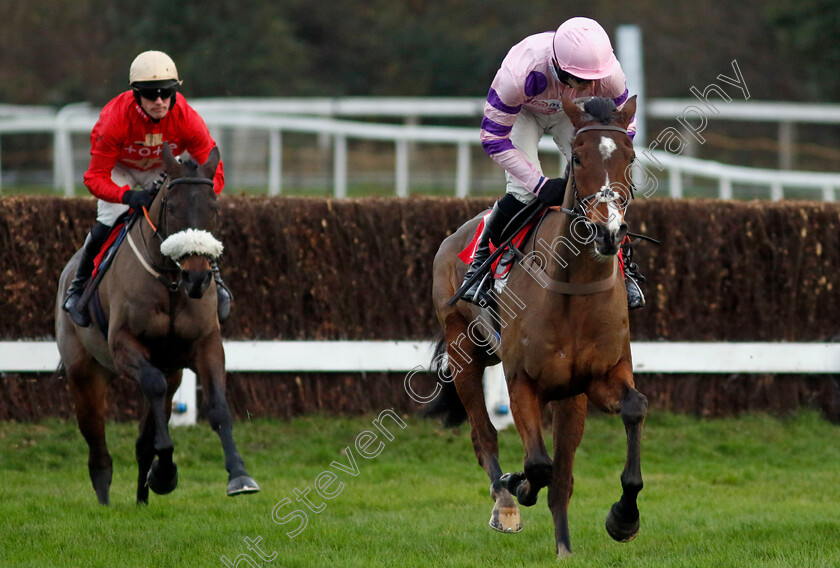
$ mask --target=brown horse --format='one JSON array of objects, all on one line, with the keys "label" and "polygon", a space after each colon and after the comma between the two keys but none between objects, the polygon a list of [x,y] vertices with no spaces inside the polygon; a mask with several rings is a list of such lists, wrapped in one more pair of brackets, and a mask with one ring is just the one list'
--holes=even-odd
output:
[{"label": "brown horse", "polygon": [[[491,496],[495,503],[489,524],[502,532],[517,532],[522,526],[513,494],[524,507],[535,504],[540,489],[548,485],[548,504],[554,518],[556,550],[559,558],[571,552],[567,513],[573,485],[573,458],[583,434],[587,400],[606,413],[621,413],[627,436],[627,460],[621,477],[622,495],[605,520],[608,533],[618,541],[630,541],[638,532],[640,518],[635,499],[642,487],[640,463],[640,436],[648,401],[634,388],[625,286],[618,270],[617,251],[628,230],[623,216],[631,195],[630,167],[634,158],[633,144],[626,131],[637,106],[633,96],[619,112],[610,99],[595,98],[580,104],[564,99],[563,108],[575,128],[567,189],[562,208],[549,211],[522,249],[501,293],[496,293],[496,306],[480,308],[462,301],[450,306],[448,302],[461,283],[467,266],[456,257],[475,233],[480,216],[470,221],[443,242],[434,261],[433,299],[445,337],[438,345],[438,355],[446,354],[449,391],[452,416],[467,411],[475,454],[491,481]],[[497,435],[486,410],[482,385],[483,369],[501,359],[510,395],[512,413],[525,450],[524,472],[504,475],[498,461]],[[549,458],[542,435],[543,412],[549,403],[553,418],[554,459]]]},{"label": "brown horse", "polygon": [[177,468],[173,460],[173,446],[168,427],[173,395],[180,383],[183,368],[195,371],[207,399],[209,423],[221,439],[228,474],[228,496],[259,491],[259,487],[248,474],[233,440],[231,415],[225,398],[225,359],[217,313],[217,299],[209,259],[219,256],[223,245],[212,236],[219,227],[219,207],[212,182],[220,157],[215,148],[202,166],[189,159],[183,164],[173,157],[166,142],[162,152],[167,177],[145,217],[134,223],[117,251],[90,304],[100,308],[102,329],[94,324],[83,329],[75,325],[61,306],[81,254],[77,252],[61,273],[56,306],[56,337],[63,367],[72,389],[79,427],[89,447],[89,474],[99,502],[108,505],[113,463],[106,445],[105,428],[108,384],[118,374],[136,380],[148,402],[135,446],[139,470],[136,502],[146,504],[150,487],[157,494],[169,493],[177,486]]}]

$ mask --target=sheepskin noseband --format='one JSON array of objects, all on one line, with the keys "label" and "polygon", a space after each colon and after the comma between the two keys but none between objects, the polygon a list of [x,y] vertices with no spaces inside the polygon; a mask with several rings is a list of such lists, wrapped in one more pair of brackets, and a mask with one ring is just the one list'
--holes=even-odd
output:
[{"label": "sheepskin noseband", "polygon": [[204,256],[214,259],[218,258],[223,252],[223,244],[218,240],[208,231],[192,229],[186,229],[171,235],[163,241],[160,248],[161,253],[175,261],[177,261],[187,256],[196,255]]}]

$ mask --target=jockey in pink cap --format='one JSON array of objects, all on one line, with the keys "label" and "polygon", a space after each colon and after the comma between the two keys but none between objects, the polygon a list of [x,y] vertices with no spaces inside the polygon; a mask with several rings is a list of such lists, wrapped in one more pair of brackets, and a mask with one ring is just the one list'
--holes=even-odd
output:
[{"label": "jockey in pink cap", "polygon": [[[615,56],[607,33],[595,20],[577,17],[566,21],[555,31],[529,36],[511,48],[492,82],[485,105],[480,137],[484,149],[506,172],[506,195],[495,204],[479,240],[474,259],[465,277],[465,281],[471,277],[490,255],[490,241],[499,246],[508,235],[501,235],[508,222],[526,205],[536,199],[551,205],[562,202],[567,180],[563,177],[550,179],[543,176],[538,156],[538,144],[543,134],[551,134],[555,143],[568,160],[574,131],[572,124],[563,112],[561,97],[573,99],[595,96],[610,98],[619,109],[628,98],[625,76]],[[638,283],[644,281],[635,264],[629,261],[629,250],[625,247],[625,278],[630,309],[640,308],[646,303]],[[478,278],[462,298],[480,305],[490,288],[490,278]],[[635,134],[635,120],[628,129],[631,139]]]}]

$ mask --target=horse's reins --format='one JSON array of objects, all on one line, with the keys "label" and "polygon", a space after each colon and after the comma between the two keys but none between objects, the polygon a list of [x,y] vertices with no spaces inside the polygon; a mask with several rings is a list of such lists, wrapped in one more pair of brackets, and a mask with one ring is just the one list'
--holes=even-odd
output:
[{"label": "horse's reins", "polygon": [[[129,231],[125,236],[132,250],[143,268],[157,280],[163,284],[170,292],[175,293],[180,287],[180,280],[174,282],[164,276],[159,272],[173,272],[180,269],[180,265],[175,261],[176,268],[172,269],[158,266],[154,267],[147,262],[134,242]],[[163,198],[160,215],[158,221],[161,228],[160,231],[151,219],[145,206],[142,208],[144,216],[149,225],[153,231],[153,236],[155,236],[162,242],[161,230],[165,230],[166,222],[166,202],[168,198],[168,191],[173,185],[189,183],[196,183],[214,185],[214,181],[206,178],[188,177],[182,177],[167,182],[166,187],[167,191]],[[146,254],[151,260],[152,256],[149,252],[149,245],[141,231]],[[165,189],[161,186],[161,190]]]},{"label": "horse's reins", "polygon": [[[595,281],[580,283],[575,283],[555,280],[549,277],[546,271],[541,267],[535,267],[531,269],[541,274],[542,278],[541,284],[544,288],[553,292],[565,295],[590,295],[607,291],[613,288],[618,271],[618,261],[614,260],[613,272],[608,277]],[[619,199],[619,195],[608,186],[597,192],[584,198],[580,197],[576,182],[574,158],[570,162],[570,183],[574,192],[575,203],[572,210],[562,206],[549,208],[558,210],[568,215],[574,219],[584,219],[586,223],[591,223],[583,211],[594,201],[601,203],[613,203]],[[593,124],[581,128],[574,133],[573,141],[581,133],[589,131],[614,131],[629,135],[627,130],[616,125]],[[636,235],[650,240],[656,241],[642,235]],[[634,190],[631,185],[631,197]],[[536,230],[533,237],[536,239]],[[626,209],[626,205],[622,208]]]},{"label": "horse's reins", "polygon": [[[533,202],[518,212],[508,225],[521,216],[525,217],[525,221],[520,224],[518,229],[498,247],[469,279],[465,281],[462,285],[448,301],[448,305],[453,306],[469,288],[474,283],[477,278],[485,276],[485,272],[492,264],[508,247],[521,229],[521,227],[527,226],[536,216],[544,211],[545,207],[539,201],[535,200]],[[536,207],[532,206],[536,203]]]}]

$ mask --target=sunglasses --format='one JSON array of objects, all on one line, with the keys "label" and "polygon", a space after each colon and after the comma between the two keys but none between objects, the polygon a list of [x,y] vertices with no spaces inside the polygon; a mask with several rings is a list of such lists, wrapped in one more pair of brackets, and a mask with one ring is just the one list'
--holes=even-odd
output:
[{"label": "sunglasses", "polygon": [[176,90],[174,87],[159,88],[137,87],[136,89],[142,98],[152,101],[156,101],[158,97],[164,100],[171,98],[175,94]]}]

